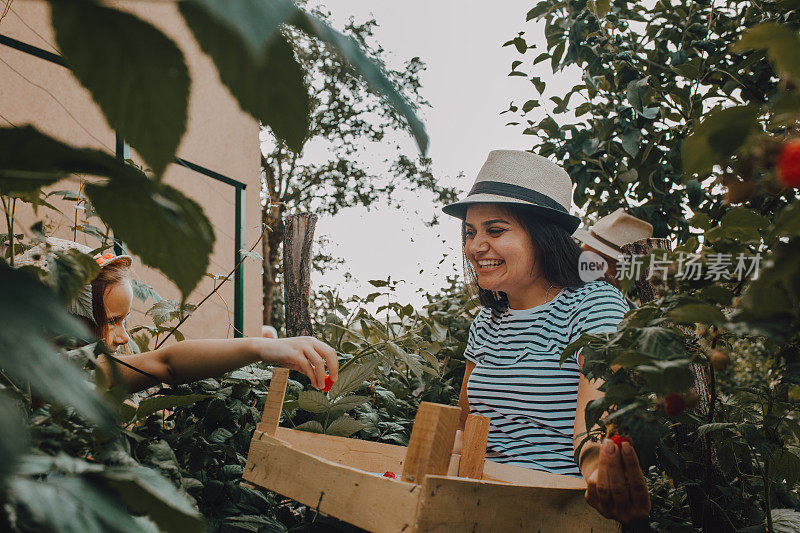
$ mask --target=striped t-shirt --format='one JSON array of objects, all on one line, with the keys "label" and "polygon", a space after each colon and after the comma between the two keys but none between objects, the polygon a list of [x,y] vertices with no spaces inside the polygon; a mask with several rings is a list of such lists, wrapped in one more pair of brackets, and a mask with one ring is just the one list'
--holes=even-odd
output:
[{"label": "striped t-shirt", "polygon": [[525,310],[507,310],[500,312],[485,308],[480,311],[471,327],[465,357],[476,365],[468,380],[467,391],[471,413],[491,418],[487,449],[502,455],[490,458],[496,461],[561,474],[580,476],[574,457],[573,434],[580,371],[577,355],[559,366],[560,357],[565,347],[585,332],[596,333],[614,331],[628,309],[625,299],[617,289],[602,281],[592,281],[576,289],[564,289],[550,302]]}]

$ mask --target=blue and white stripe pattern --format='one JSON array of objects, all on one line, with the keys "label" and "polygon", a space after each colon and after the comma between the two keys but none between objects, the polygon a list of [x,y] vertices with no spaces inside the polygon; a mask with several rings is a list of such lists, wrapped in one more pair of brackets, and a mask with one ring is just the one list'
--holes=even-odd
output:
[{"label": "blue and white stripe pattern", "polygon": [[487,448],[502,455],[491,460],[561,474],[581,476],[574,459],[573,434],[580,371],[577,356],[559,366],[561,354],[566,346],[585,332],[596,333],[614,331],[628,309],[625,299],[617,289],[602,281],[594,281],[574,290],[563,289],[551,302],[526,310],[493,311],[483,307],[472,324],[465,356],[477,365],[468,379],[467,392],[472,413],[488,417],[491,421]]}]

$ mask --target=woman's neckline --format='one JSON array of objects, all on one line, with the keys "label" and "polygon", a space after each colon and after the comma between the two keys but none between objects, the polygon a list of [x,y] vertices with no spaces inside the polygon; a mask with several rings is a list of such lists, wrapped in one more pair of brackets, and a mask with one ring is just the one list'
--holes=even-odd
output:
[{"label": "woman's neckline", "polygon": [[510,307],[506,308],[506,312],[511,315],[520,315],[542,310],[552,306],[554,302],[558,300],[567,290],[566,288],[562,287],[553,297],[553,298],[548,301],[530,308],[520,309],[514,309]]}]

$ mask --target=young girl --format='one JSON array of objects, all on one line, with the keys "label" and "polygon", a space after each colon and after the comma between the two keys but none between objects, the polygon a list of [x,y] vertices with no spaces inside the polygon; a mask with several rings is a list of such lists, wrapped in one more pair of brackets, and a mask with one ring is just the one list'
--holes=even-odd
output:
[{"label": "young girl", "polygon": [[[174,384],[185,383],[215,376],[260,361],[300,371],[308,376],[313,386],[320,388],[325,387],[326,365],[330,381],[337,380],[338,364],[335,350],[323,342],[311,337],[277,338],[254,337],[250,338],[191,340],[177,342],[151,351],[129,355],[115,354],[116,367],[132,393],[163,383]],[[111,352],[118,352],[130,342],[125,323],[130,312],[133,299],[130,271],[131,258],[108,252],[95,258],[102,268],[91,284],[90,311],[80,304],[80,297],[70,310],[86,321],[98,340],[103,340]],[[28,251],[18,258],[17,264],[46,265],[42,246]],[[89,248],[66,240],[48,238],[49,247],[61,250],[77,249],[85,254]],[[101,357],[101,364],[109,375],[113,361]]]},{"label": "young girl", "polygon": [[463,233],[465,268],[469,279],[476,285],[482,308],[472,325],[465,354],[468,361],[459,403],[464,411],[488,417],[491,423],[487,449],[488,459],[553,473],[584,477],[587,483],[586,500],[606,517],[628,522],[648,516],[650,504],[648,492],[633,448],[625,442],[620,449],[608,438],[601,445],[586,443],[576,465],[574,451],[585,435],[585,409],[588,402],[602,395],[597,382],[590,382],[580,374],[581,356],[560,364],[561,352],[583,333],[613,332],[628,308],[621,292],[601,281],[583,283],[578,274],[580,249],[571,238],[580,221],[568,213],[571,206],[571,179],[561,168],[541,156],[519,151],[492,151],[467,198],[445,207],[444,212],[464,220]]}]

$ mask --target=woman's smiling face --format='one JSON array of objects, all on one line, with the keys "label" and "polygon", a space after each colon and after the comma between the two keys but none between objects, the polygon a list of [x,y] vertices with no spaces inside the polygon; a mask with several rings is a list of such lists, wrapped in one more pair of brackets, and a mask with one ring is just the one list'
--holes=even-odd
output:
[{"label": "woman's smiling face", "polygon": [[478,285],[485,290],[504,292],[508,295],[522,295],[535,284],[537,276],[535,271],[536,261],[536,252],[526,229],[502,207],[496,204],[474,204],[468,208],[465,223],[465,238],[464,253],[476,272]]}]

